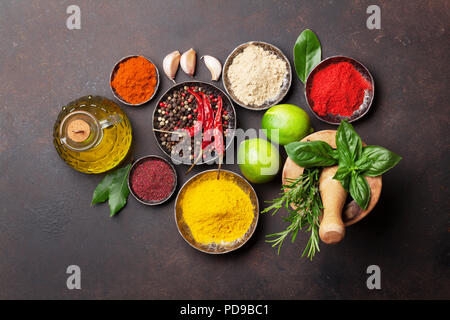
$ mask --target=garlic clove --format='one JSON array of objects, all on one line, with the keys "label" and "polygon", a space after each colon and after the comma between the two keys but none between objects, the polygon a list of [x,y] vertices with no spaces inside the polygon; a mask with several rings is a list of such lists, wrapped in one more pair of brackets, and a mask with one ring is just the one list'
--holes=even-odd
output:
[{"label": "garlic clove", "polygon": [[178,67],[180,63],[181,56],[180,52],[176,50],[168,54],[163,60],[163,69],[165,73],[169,79],[176,83],[174,79],[178,69]]},{"label": "garlic clove", "polygon": [[222,66],[219,60],[212,56],[206,55],[201,58],[202,59],[203,59],[205,64],[211,73],[212,80],[217,82],[219,78],[222,71]]},{"label": "garlic clove", "polygon": [[195,72],[196,62],[196,52],[192,48],[182,54],[180,62],[181,67],[183,71],[187,74],[192,77],[193,76]]}]

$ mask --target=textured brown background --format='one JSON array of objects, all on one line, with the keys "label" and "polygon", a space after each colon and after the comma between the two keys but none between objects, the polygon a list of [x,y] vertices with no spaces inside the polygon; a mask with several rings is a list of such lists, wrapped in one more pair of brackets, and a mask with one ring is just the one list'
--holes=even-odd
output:
[{"label": "textured brown background", "polygon": [[[449,277],[449,119],[448,68],[450,10],[448,1],[178,1],[0,1],[0,298],[226,298],[286,299],[312,298],[450,298]],[[265,235],[285,228],[280,216],[262,215],[257,231],[249,243],[236,252],[221,256],[209,256],[193,250],[178,234],[173,216],[173,201],[156,208],[147,208],[130,198],[127,206],[117,217],[109,219],[107,205],[90,207],[91,193],[103,176],[90,176],[74,171],[58,158],[51,141],[53,123],[62,105],[83,95],[96,94],[112,98],[107,79],[115,62],[123,56],[140,53],[149,56],[161,69],[163,56],[176,48],[183,52],[193,46],[200,55],[211,54],[223,61],[234,47],[249,40],[262,40],[278,46],[292,62],[292,48],[298,34],[305,28],[312,28],[321,40],[324,57],[341,54],[359,59],[372,71],[376,84],[375,102],[369,114],[354,125],[366,143],[382,145],[405,157],[399,166],[384,176],[382,196],[375,210],[364,220],[348,229],[345,241],[335,246],[321,245],[321,251],[312,262],[299,258],[307,236],[301,235],[294,244],[286,243],[279,256],[264,240]],[[161,153],[149,128],[154,102],[140,108],[123,107],[133,125],[136,157]],[[82,10],[82,30],[69,31],[65,26],[67,5],[77,2]],[[366,267],[372,264],[380,265],[382,272],[382,290],[372,292],[366,288]],[[65,269],[72,263],[82,268],[82,290],[67,291]],[[382,8],[382,30],[366,29],[366,7],[376,3]],[[262,114],[237,107],[239,127],[259,128]],[[286,101],[306,108],[300,81],[295,77]],[[275,197],[279,187],[278,179],[271,184],[255,186],[261,201]],[[209,72],[201,63],[195,79],[208,80]],[[334,128],[311,118],[316,130]],[[159,95],[171,85],[163,76]],[[177,167],[181,182],[185,181],[184,167]],[[179,72],[177,81],[188,77]]]}]

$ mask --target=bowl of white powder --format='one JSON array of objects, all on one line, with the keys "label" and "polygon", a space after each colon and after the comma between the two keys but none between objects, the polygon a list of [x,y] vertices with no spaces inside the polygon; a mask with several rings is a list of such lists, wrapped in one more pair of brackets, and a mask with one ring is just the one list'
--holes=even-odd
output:
[{"label": "bowl of white powder", "polygon": [[286,95],[290,87],[292,79],[291,67],[289,61],[280,49],[268,43],[257,41],[252,41],[240,45],[233,50],[226,60],[223,69],[223,83],[227,92],[234,102],[243,107],[252,110],[264,110],[279,103]]}]

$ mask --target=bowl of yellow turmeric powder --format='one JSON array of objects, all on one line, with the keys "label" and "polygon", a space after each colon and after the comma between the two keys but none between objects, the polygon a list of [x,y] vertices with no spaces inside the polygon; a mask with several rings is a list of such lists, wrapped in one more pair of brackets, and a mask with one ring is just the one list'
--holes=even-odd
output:
[{"label": "bowl of yellow turmeric powder", "polygon": [[196,249],[208,254],[220,254],[233,251],[241,247],[251,238],[258,223],[259,211],[258,198],[252,186],[242,176],[227,170],[221,170],[218,180],[217,169],[204,171],[194,176],[185,183],[177,195],[175,206],[175,218],[179,232],[186,242]]}]

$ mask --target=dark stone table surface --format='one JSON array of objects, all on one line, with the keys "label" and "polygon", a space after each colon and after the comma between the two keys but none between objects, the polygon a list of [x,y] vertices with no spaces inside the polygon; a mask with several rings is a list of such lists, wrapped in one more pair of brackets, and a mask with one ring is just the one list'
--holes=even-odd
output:
[{"label": "dark stone table surface", "polygon": [[[174,299],[361,299],[450,298],[449,263],[449,90],[449,2],[444,0],[423,1],[158,1],[7,1],[0,2],[0,298],[76,299],[127,298]],[[81,96],[92,94],[113,98],[107,79],[115,62],[123,56],[139,53],[151,57],[162,73],[162,59],[169,51],[195,48],[199,55],[210,54],[223,61],[235,46],[251,40],[262,40],[278,46],[293,63],[292,47],[297,37],[304,28],[311,28],[320,38],[324,56],[345,55],[358,59],[372,71],[376,85],[375,101],[369,114],[354,124],[356,129],[366,143],[381,145],[403,156],[403,162],[383,177],[382,196],[374,211],[360,222],[348,228],[344,241],[334,246],[321,245],[321,252],[311,261],[300,258],[307,236],[302,233],[294,244],[286,243],[279,254],[265,242],[265,235],[285,228],[280,216],[262,215],[256,232],[250,242],[233,254],[210,256],[194,250],[178,235],[173,215],[174,200],[154,208],[143,206],[130,197],[128,205],[118,216],[110,219],[107,205],[90,206],[92,192],[104,175],[79,174],[60,160],[52,144],[52,126],[61,106]],[[123,106],[134,128],[134,157],[161,153],[151,131],[151,115],[155,105],[155,101],[139,108]],[[259,128],[263,113],[237,108],[239,128]],[[81,30],[66,29],[66,8],[73,2],[81,7]],[[301,82],[295,77],[285,101],[307,109]],[[277,195],[281,184],[278,178],[269,184],[254,186],[262,204]],[[367,7],[377,3],[381,9],[381,30],[370,30],[366,27]],[[66,268],[73,263],[81,268],[81,290],[68,290]],[[366,268],[373,263],[381,268],[381,290],[368,290]],[[208,81],[210,72],[200,62],[195,79]],[[336,128],[320,122],[308,111],[316,130]],[[159,95],[170,87],[171,82],[162,75]],[[176,167],[181,182],[186,181],[185,167]],[[237,165],[227,165],[227,169],[239,172]],[[180,71],[176,81],[188,80]]]}]

